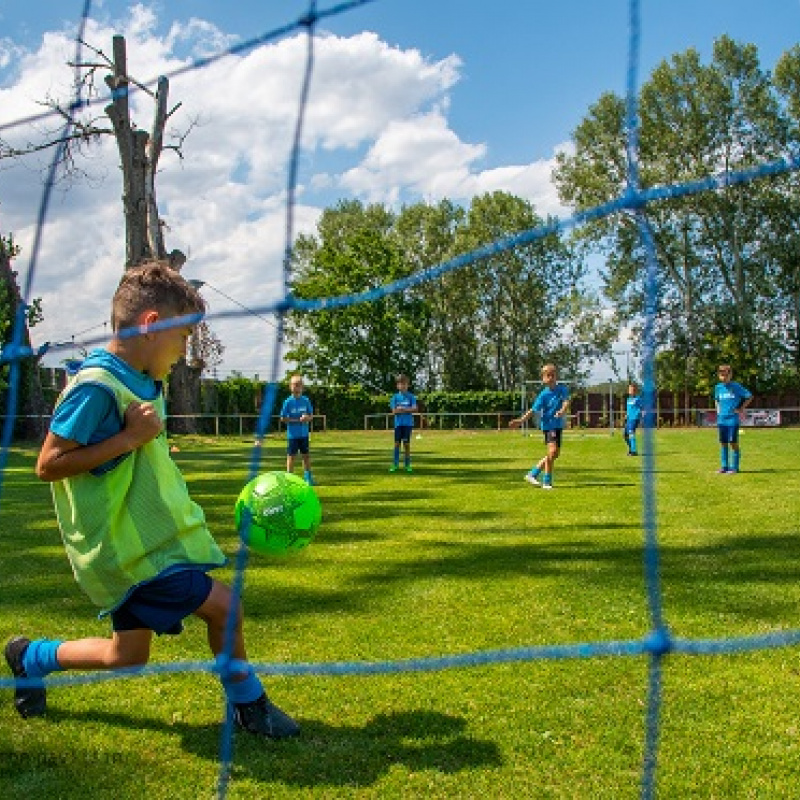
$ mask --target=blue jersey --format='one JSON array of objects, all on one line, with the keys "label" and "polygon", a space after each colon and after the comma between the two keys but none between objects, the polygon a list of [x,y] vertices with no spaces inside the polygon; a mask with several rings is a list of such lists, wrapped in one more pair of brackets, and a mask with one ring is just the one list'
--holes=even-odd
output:
[{"label": "blue jersey", "polygon": [[[77,442],[84,446],[104,441],[121,431],[125,422],[120,416],[116,400],[111,390],[103,384],[86,382],[76,386],[55,409],[50,425],[50,431],[59,437]],[[134,394],[148,401],[155,401],[162,393],[162,383],[134,369],[126,362],[104,349],[98,349],[92,351],[80,365],[76,365],[76,372],[82,368],[98,367],[106,370],[129,388]],[[122,455],[92,470],[92,474],[98,475],[106,472],[128,456]]]},{"label": "blue jersey", "polygon": [[309,423],[299,421],[300,417],[307,414],[313,416],[313,408],[311,402],[303,395],[297,397],[290,395],[284,402],[280,414],[281,418],[290,420],[287,424],[287,439],[300,439],[309,437]]},{"label": "blue jersey", "polygon": [[626,420],[629,422],[636,422],[641,419],[642,409],[642,401],[640,396],[636,395],[631,396],[629,395],[626,400]]},{"label": "blue jersey", "polygon": [[[397,392],[392,397],[390,401],[390,408],[393,410],[397,408],[406,408],[410,409],[416,407],[417,403],[416,398],[411,392]],[[403,425],[408,426],[413,426],[413,413],[400,413],[394,414],[394,422],[396,428]]]},{"label": "blue jersey", "polygon": [[554,388],[545,387],[536,398],[532,406],[532,412],[540,414],[540,428],[544,431],[564,428],[564,417],[555,415],[567,400],[569,400],[569,391],[565,384],[557,384]]},{"label": "blue jersey", "polygon": [[714,394],[717,411],[717,425],[735,425],[739,423],[739,419],[737,411],[743,402],[752,396],[749,391],[738,383],[732,381],[727,383],[721,382],[716,385]]}]

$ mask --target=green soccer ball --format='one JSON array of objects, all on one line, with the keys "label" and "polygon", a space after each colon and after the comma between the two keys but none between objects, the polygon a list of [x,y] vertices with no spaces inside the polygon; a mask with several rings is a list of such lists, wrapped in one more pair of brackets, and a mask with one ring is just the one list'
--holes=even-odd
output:
[{"label": "green soccer ball", "polygon": [[237,527],[245,543],[250,549],[266,555],[287,555],[304,549],[314,538],[321,522],[322,515],[320,502],[313,488],[300,478],[290,473],[275,471],[261,474],[249,482],[238,496],[235,507],[235,516]]}]

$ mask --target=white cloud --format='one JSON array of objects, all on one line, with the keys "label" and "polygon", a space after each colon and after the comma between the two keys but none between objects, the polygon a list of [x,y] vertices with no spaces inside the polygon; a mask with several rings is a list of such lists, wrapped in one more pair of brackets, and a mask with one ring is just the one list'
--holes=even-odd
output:
[{"label": "white cloud", "polygon": [[[306,54],[305,36],[296,36],[176,77],[170,88],[171,105],[181,103],[168,128],[181,131],[194,124],[184,147],[184,162],[165,151],[159,165],[158,198],[167,226],[167,249],[180,248],[190,256],[184,273],[201,279],[252,309],[279,298],[284,247],[286,175]],[[321,211],[315,196],[336,193],[392,203],[447,197],[464,202],[475,194],[501,189],[530,198],[541,215],[560,211],[550,180],[551,158],[518,165],[487,166],[488,145],[464,141],[448,121],[450,94],[459,81],[462,64],[456,55],[433,61],[414,49],[391,47],[372,32],[346,37],[323,34],[315,41],[315,68],[305,121],[295,231],[312,231]],[[118,156],[110,136],[77,163],[89,177],[53,194],[32,293],[43,298],[45,322],[32,331],[36,343],[67,339],[74,333],[103,323],[125,257]],[[127,18],[113,24],[90,21],[85,39],[110,54],[112,36],[119,31],[127,37],[129,74],[143,81],[170,72],[231,43],[232,37],[199,18],[173,24],[161,35],[152,7],[133,5]],[[48,96],[68,97],[71,74],[65,63],[74,56],[74,46],[67,33],[46,33],[36,51],[23,52],[0,40],[0,61],[13,59],[17,68],[0,91],[0,124],[41,111],[36,102]],[[41,191],[41,169],[52,155],[47,151],[32,161],[0,164],[0,232],[12,232],[24,251],[16,266],[25,278]],[[226,345],[225,368],[265,372],[272,336],[268,324],[251,316],[212,324]],[[22,144],[59,127],[55,124],[0,130],[0,137]],[[147,126],[152,116],[152,101],[144,92],[131,95],[132,117]],[[232,310],[236,306],[207,289],[212,311]],[[90,112],[102,118],[101,106]]]}]

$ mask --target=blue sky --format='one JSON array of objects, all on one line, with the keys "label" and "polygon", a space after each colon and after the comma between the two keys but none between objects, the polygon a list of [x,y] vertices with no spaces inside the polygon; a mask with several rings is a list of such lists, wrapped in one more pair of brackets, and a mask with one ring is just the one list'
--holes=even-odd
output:
[{"label": "blue sky", "polygon": [[[548,180],[553,156],[603,91],[624,93],[627,73],[628,3],[624,0],[578,0],[559,4],[526,0],[378,0],[322,23],[300,178],[297,229],[311,231],[322,207],[342,196],[389,203],[449,197],[466,203],[474,193],[503,188],[530,199],[541,213],[564,213]],[[184,163],[164,156],[158,194],[170,229],[167,244],[190,252],[188,271],[251,307],[274,299],[283,243],[282,190],[303,52],[302,37],[291,37],[173,82],[172,97],[185,103],[174,124],[199,121],[186,142]],[[121,264],[121,220],[115,151],[110,141],[93,150],[85,164],[88,179],[55,194],[33,292],[44,300],[45,323],[32,331],[36,340],[60,340],[103,320]],[[109,51],[113,31],[128,36],[131,72],[143,80],[186,63],[188,59],[281,27],[301,16],[308,4],[295,0],[221,3],[208,0],[133,3],[110,0],[93,3],[92,43]],[[642,0],[641,81],[663,59],[694,46],[707,61],[715,38],[723,34],[757,45],[764,68],[771,68],[782,52],[800,42],[800,0]],[[69,74],[64,66],[82,2],[48,0],[35,4],[6,0],[0,7],[0,123],[38,111],[35,100],[67,90]],[[0,169],[0,232],[13,231],[24,250],[30,243],[41,182],[32,162]],[[219,323],[227,357],[222,369],[265,373],[271,334],[257,318]],[[135,109],[146,126],[151,113],[143,99]],[[231,305],[221,295],[209,296],[214,311]],[[74,238],[88,218],[94,221],[86,237]],[[80,293],[82,303],[63,304],[65,294]],[[0,132],[29,140],[32,131]]]}]

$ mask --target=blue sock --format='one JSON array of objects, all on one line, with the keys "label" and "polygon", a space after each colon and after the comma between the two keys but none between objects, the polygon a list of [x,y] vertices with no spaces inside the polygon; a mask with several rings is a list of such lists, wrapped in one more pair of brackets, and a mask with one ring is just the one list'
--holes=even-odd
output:
[{"label": "blue sock", "polygon": [[399,462],[400,454],[399,448],[395,448],[394,452],[393,461],[395,467],[399,466]]},{"label": "blue sock", "polygon": [[244,680],[236,682],[229,680],[223,680],[223,685],[228,702],[232,704],[239,704],[251,702],[259,698],[264,692],[261,682],[251,667],[248,667],[248,675]]},{"label": "blue sock", "polygon": [[543,479],[543,484],[546,485],[552,485],[552,473],[545,473]]},{"label": "blue sock", "polygon": [[724,445],[721,449],[720,458],[721,456],[721,469],[728,469],[728,447]]},{"label": "blue sock", "polygon": [[733,453],[733,469],[738,471],[740,463],[740,451],[736,449]]},{"label": "blue sock", "polygon": [[406,467],[410,466],[411,461],[410,454],[409,456],[405,456],[404,461],[405,468]]},{"label": "blue sock", "polygon": [[531,475],[535,478],[539,478],[537,477],[541,474],[541,470],[537,465],[530,470],[530,475]]},{"label": "blue sock", "polygon": [[28,677],[33,678],[46,677],[49,673],[62,670],[58,663],[56,655],[58,648],[62,642],[58,640],[39,639],[31,641],[23,656],[23,666]]}]

